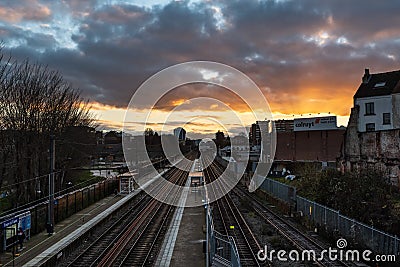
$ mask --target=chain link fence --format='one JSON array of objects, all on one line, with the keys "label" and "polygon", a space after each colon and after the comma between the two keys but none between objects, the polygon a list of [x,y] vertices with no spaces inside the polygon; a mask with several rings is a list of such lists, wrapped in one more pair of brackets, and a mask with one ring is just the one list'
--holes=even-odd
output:
[{"label": "chain link fence", "polygon": [[261,190],[262,189],[276,197],[288,203],[290,203],[294,201],[296,197],[296,188],[292,187],[280,182],[268,178],[266,179],[265,179],[261,186]]},{"label": "chain link fence", "polygon": [[353,243],[362,247],[367,248],[376,253],[379,253],[387,255],[400,255],[400,239],[395,235],[388,234],[373,227],[362,223],[343,215],[338,211],[297,195],[295,188],[286,184],[268,178],[267,177],[260,188],[273,196],[290,204],[296,204],[296,211],[300,213],[303,217],[307,217],[308,219],[314,226],[321,227],[328,233],[334,234],[335,236],[345,238]]}]

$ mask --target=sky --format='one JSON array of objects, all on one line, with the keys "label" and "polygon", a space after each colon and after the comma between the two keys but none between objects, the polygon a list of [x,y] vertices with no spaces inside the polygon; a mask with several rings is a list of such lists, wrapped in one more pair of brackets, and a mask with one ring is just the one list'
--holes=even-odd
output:
[{"label": "sky", "polygon": [[[102,129],[121,129],[126,108],[133,94],[144,81],[159,71],[172,65],[195,60],[215,61],[234,67],[250,77],[259,87],[268,101],[275,119],[320,115],[337,115],[339,124],[346,125],[354,95],[366,67],[375,73],[399,69],[400,45],[400,15],[400,1],[394,0],[381,1],[359,0],[274,0],[241,0],[153,1],[71,0],[60,1],[46,0],[1,0],[0,5],[0,36],[5,48],[15,58],[23,60],[28,58],[33,62],[39,62],[59,71],[75,87],[80,89],[84,98],[89,99]],[[228,106],[244,116],[246,125],[252,123],[246,106],[241,104],[242,100],[228,94],[224,89],[217,86],[186,86],[175,90],[166,95],[154,109],[157,115],[154,121],[148,122],[157,130],[166,125],[169,132],[173,127],[185,125],[191,133],[208,134],[224,126],[235,132],[235,123],[231,123],[226,112]],[[218,109],[215,103],[188,105],[193,97],[212,97],[228,105]],[[172,109],[186,103],[179,118],[166,124],[162,120]]]}]

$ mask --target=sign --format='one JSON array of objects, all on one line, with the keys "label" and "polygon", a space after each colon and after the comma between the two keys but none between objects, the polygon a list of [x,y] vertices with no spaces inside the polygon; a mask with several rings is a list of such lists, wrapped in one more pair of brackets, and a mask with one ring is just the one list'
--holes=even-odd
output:
[{"label": "sign", "polygon": [[19,220],[19,218],[13,218],[11,219],[6,221],[2,223],[2,228],[6,228],[12,225],[18,224]]},{"label": "sign", "polygon": [[30,214],[25,216],[21,218],[20,219],[20,226],[24,231],[30,229],[31,227],[31,218]]},{"label": "sign", "polygon": [[337,129],[337,121],[336,116],[328,116],[326,117],[302,118],[298,119],[294,119],[294,131],[303,131],[322,130],[330,130]]}]

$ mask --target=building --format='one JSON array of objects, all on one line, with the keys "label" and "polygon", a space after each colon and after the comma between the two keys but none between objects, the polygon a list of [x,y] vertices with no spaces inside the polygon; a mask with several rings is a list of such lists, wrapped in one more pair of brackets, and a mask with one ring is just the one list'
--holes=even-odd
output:
[{"label": "building", "polygon": [[274,121],[275,128],[276,132],[292,132],[294,129],[294,120],[287,120],[281,119],[283,120],[278,120]]},{"label": "building", "polygon": [[354,96],[354,107],[359,106],[358,123],[358,131],[361,132],[391,130],[400,128],[400,86],[399,82],[400,78],[400,71],[389,72],[376,74],[370,74],[368,69],[366,69],[360,86]]},{"label": "building", "polygon": [[180,141],[185,141],[186,139],[186,133],[185,129],[181,128],[183,127],[178,127],[173,130],[174,134],[175,137]]},{"label": "building", "polygon": [[265,133],[266,134],[271,132],[272,128],[271,121],[267,120],[263,121],[256,121],[256,123],[252,124],[250,128],[249,137],[249,144],[253,146],[261,146],[262,141],[262,137],[261,132]]},{"label": "building", "polygon": [[365,68],[365,72],[360,85],[354,96],[354,106],[352,108],[343,146],[342,151],[341,165],[342,171],[352,171],[361,168],[374,168],[387,174],[392,184],[399,185],[400,169],[399,171],[400,156],[400,71],[395,71],[382,73],[370,74],[369,70]]},{"label": "building", "polygon": [[[274,121],[275,127],[280,127],[276,131],[276,149],[271,170],[279,172],[290,169],[292,171],[297,170],[306,164],[312,164],[321,168],[333,167],[337,167],[337,160],[340,156],[341,148],[344,139],[345,127],[337,128],[337,116],[328,116],[322,117],[300,118],[292,120],[284,120]],[[267,121],[260,122],[258,121],[250,128],[250,142],[253,146],[251,151],[255,152],[260,147],[261,139],[261,130],[268,134],[271,124]],[[269,146],[268,139],[266,145],[267,148]],[[251,152],[249,157],[253,159]]]},{"label": "building", "polygon": [[339,128],[337,126],[336,116],[324,117],[300,118],[293,120],[293,131],[283,131],[277,132],[277,144],[274,162],[273,169],[277,170],[281,170],[285,168],[293,168],[300,164],[311,163],[322,168],[331,167],[336,167],[337,158],[340,158],[340,148],[343,142],[345,130],[345,127]]}]

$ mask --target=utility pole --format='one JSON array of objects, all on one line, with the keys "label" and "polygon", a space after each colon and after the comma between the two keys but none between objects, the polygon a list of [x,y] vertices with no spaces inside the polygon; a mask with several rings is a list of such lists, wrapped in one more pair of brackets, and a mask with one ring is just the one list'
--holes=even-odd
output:
[{"label": "utility pole", "polygon": [[55,159],[55,140],[54,135],[50,135],[50,165],[49,186],[49,197],[48,216],[47,227],[47,231],[49,235],[52,235],[54,231],[54,179]]}]

